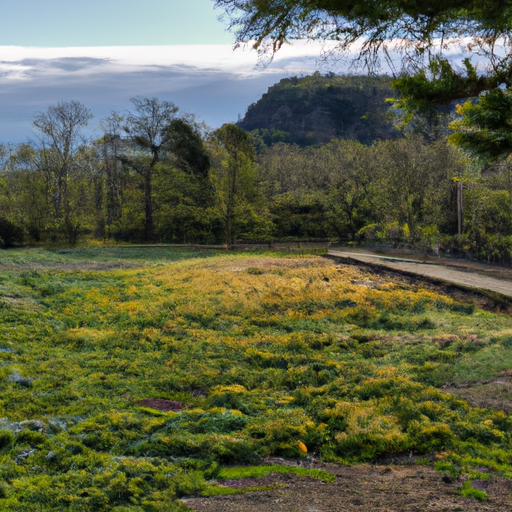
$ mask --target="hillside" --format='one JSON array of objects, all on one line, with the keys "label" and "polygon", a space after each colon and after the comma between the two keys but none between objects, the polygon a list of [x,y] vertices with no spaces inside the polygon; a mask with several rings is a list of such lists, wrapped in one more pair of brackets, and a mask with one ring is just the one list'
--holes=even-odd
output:
[{"label": "hillside", "polygon": [[302,146],[328,142],[334,138],[353,139],[363,143],[370,143],[374,140],[396,138],[398,134],[387,114],[388,107],[384,100],[393,96],[389,77],[350,76],[324,75],[317,73],[311,76],[286,78],[269,88],[259,101],[250,105],[244,117],[238,124],[247,131],[257,130],[267,144],[280,141],[297,143]]}]

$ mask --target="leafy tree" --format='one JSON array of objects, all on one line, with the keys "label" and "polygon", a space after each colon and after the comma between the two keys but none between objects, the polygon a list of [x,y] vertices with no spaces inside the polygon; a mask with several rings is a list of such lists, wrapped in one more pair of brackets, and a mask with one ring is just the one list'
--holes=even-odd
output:
[{"label": "leafy tree", "polygon": [[303,146],[326,143],[335,138],[350,138],[365,143],[370,143],[377,139],[396,138],[398,134],[387,115],[385,99],[392,94],[390,77],[339,76],[332,74],[323,75],[316,73],[310,76],[285,78],[271,87],[257,102],[250,105],[244,117],[238,124],[247,131],[258,130],[253,136],[268,145],[279,142],[291,142]]},{"label": "leafy tree", "polygon": [[52,181],[50,175],[46,175],[38,165],[39,156],[42,152],[37,150],[29,144],[21,144],[13,150],[8,160],[3,165],[4,194],[0,200],[1,214],[15,220],[22,225],[32,241],[39,242],[45,238],[55,223],[52,193]]},{"label": "leafy tree", "polygon": [[141,176],[143,180],[144,192],[145,220],[144,237],[146,241],[151,241],[154,236],[153,205],[152,191],[154,170],[156,165],[160,160],[162,151],[166,149],[169,142],[169,138],[171,123],[175,119],[178,107],[171,102],[161,101],[157,98],[137,97],[130,99],[134,106],[133,112],[128,112],[123,128],[133,145],[130,150],[119,156],[120,161]]},{"label": "leafy tree", "polygon": [[411,137],[396,141],[385,141],[380,144],[374,154],[377,185],[384,193],[375,197],[381,217],[380,223],[395,224],[406,233],[405,238],[416,241],[420,239],[425,228],[436,230],[450,228],[452,176],[461,171],[461,162],[457,150],[442,140],[427,145],[420,137]]},{"label": "leafy tree", "polygon": [[175,118],[169,124],[167,136],[169,140],[169,149],[174,157],[174,164],[177,168],[202,177],[207,178],[210,166],[210,158],[198,128],[193,123],[181,118]]},{"label": "leafy tree", "polygon": [[215,194],[210,177],[211,158],[203,139],[202,127],[189,118],[175,118],[171,123],[169,129],[168,158],[157,166],[155,177],[155,216],[156,232],[161,240],[183,243],[192,242],[215,243],[222,239],[222,223],[215,206]]},{"label": "leafy tree", "polygon": [[329,181],[326,192],[330,223],[340,238],[347,237],[347,231],[351,239],[355,239],[358,231],[373,220],[376,200],[376,190],[375,147],[369,148],[354,141],[333,141],[332,143],[319,150],[317,156],[328,168],[326,173]]},{"label": "leafy tree", "polygon": [[360,44],[360,57],[370,67],[375,65],[379,58],[378,52],[385,54],[387,50],[401,51],[405,57],[428,58],[436,53],[433,48],[438,47],[441,53],[448,45],[465,46],[468,51],[479,50],[494,58],[496,66],[509,60],[510,51],[502,59],[497,58],[497,42],[503,37],[506,48],[510,50],[510,0],[499,2],[495,0],[431,0],[425,3],[414,0],[390,0],[386,2],[376,2],[372,0],[215,0],[216,5],[226,11],[230,19],[230,27],[235,29],[238,42],[251,42],[254,48],[265,51],[268,47],[276,52],[287,40],[307,38],[338,41],[339,50],[350,50],[356,43]]},{"label": "leafy tree", "polygon": [[301,238],[355,238],[357,232],[367,224],[373,222],[373,191],[377,186],[374,149],[356,142],[339,140],[317,148],[313,147],[303,148],[293,145],[277,144],[261,153],[259,157],[261,178],[264,191],[271,203],[270,207],[275,216],[277,235],[282,238],[288,237]]},{"label": "leafy tree", "polygon": [[251,210],[251,205],[258,193],[256,186],[255,157],[255,151],[249,134],[235,124],[225,124],[213,133],[210,142],[214,175],[212,177],[216,189],[218,201],[224,223],[227,248],[232,248],[236,237],[237,227],[243,215],[244,211]]},{"label": "leafy tree", "polygon": [[23,230],[21,226],[17,225],[9,219],[0,216],[0,247],[4,248],[8,248],[13,247],[17,243],[21,243],[24,237]]},{"label": "leafy tree", "polygon": [[99,142],[103,163],[102,167],[105,173],[106,201],[106,217],[105,221],[108,235],[108,231],[112,224],[121,217],[122,209],[122,195],[120,173],[119,165],[120,167],[119,155],[121,151],[122,137],[122,125],[124,121],[124,117],[117,112],[113,111],[110,116],[102,120],[100,124],[104,132],[103,136]]},{"label": "leafy tree", "polygon": [[461,147],[485,164],[509,157],[512,153],[512,94],[507,90],[497,88],[481,94],[477,100],[469,101],[457,106],[457,113],[460,117],[451,123],[451,128],[456,131],[448,137],[451,143]]},{"label": "leafy tree", "polygon": [[155,222],[155,233],[159,240],[175,243],[198,243],[215,244],[223,240],[223,222],[215,201],[215,194],[211,181],[186,169],[179,169],[172,160],[168,162],[161,162],[156,169],[154,186]]}]

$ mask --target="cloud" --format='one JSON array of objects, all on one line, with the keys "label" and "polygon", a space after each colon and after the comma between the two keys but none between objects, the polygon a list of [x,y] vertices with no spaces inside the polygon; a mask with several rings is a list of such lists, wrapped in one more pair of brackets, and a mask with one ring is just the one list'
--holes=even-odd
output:
[{"label": "cloud", "polygon": [[[154,96],[175,102],[182,111],[194,113],[212,127],[217,127],[225,122],[234,121],[273,84],[284,77],[308,74],[317,70],[343,72],[349,71],[350,58],[336,62],[322,63],[319,58],[328,48],[321,44],[300,41],[282,48],[268,66],[259,66],[256,53],[247,49],[234,50],[228,45],[152,46],[70,48],[0,47],[0,141],[20,142],[33,135],[31,121],[35,112],[44,110],[51,104],[61,101],[79,100],[93,111],[95,118],[92,123],[93,131],[99,124],[99,119],[108,115],[113,110],[123,111],[130,108],[129,98],[139,95]],[[456,60],[463,57],[455,54],[451,56]]]},{"label": "cloud", "polygon": [[110,61],[110,59],[89,57],[64,57],[60,58],[49,59],[33,58],[22,59],[18,64],[22,66],[28,66],[35,69],[41,68],[46,69],[54,69],[72,72],[84,70],[89,70],[90,68],[104,64]]},{"label": "cloud", "polygon": [[235,51],[228,45],[64,48],[44,48],[0,47],[0,140],[17,142],[33,136],[31,121],[35,113],[58,101],[79,100],[90,108],[96,116],[93,125],[112,111],[130,109],[130,97],[139,95],[154,96],[175,102],[183,111],[192,112],[214,128],[225,122],[236,121],[239,115],[243,115],[248,105],[257,100],[269,86],[286,76],[313,72],[316,68],[319,49],[303,43],[283,50],[270,66],[264,67],[258,66],[257,56],[254,52],[242,49]]}]

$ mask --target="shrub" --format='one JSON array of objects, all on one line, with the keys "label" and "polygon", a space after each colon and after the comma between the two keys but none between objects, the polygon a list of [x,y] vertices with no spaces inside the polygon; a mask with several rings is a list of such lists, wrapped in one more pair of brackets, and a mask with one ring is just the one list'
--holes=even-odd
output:
[{"label": "shrub", "polygon": [[0,430],[0,450],[2,450],[11,446],[14,442],[15,437],[14,436],[11,431],[5,430]]},{"label": "shrub", "polygon": [[38,432],[28,430],[24,430],[15,435],[17,436],[15,438],[17,444],[22,444],[20,445],[26,444],[33,447],[44,443],[46,439],[44,435]]},{"label": "shrub", "polygon": [[487,493],[484,491],[473,487],[471,481],[465,481],[462,487],[459,492],[463,496],[483,501],[487,499]]},{"label": "shrub", "polygon": [[21,227],[4,217],[0,217],[0,247],[7,248],[13,247],[16,244],[22,244],[24,236],[23,230]]}]

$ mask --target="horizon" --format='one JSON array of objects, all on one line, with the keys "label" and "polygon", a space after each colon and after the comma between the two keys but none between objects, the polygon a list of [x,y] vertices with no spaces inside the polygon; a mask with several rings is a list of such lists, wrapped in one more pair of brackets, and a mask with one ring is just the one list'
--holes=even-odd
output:
[{"label": "horizon", "polygon": [[[124,111],[130,108],[130,98],[137,96],[149,96],[174,102],[182,113],[191,113],[212,128],[216,128],[227,122],[234,122],[244,115],[249,105],[257,101],[268,88],[283,78],[310,74],[318,70],[329,71],[319,60],[322,45],[298,42],[281,50],[269,65],[262,66],[255,51],[241,48],[234,51],[230,45],[113,46],[101,47],[42,48],[9,46],[0,47],[0,113],[0,141],[14,143],[22,142],[36,135],[31,126],[34,114],[60,101],[77,100],[90,108],[95,117],[88,130],[93,133],[100,119],[109,115],[112,110]],[[349,67],[337,66],[340,73]]]}]

